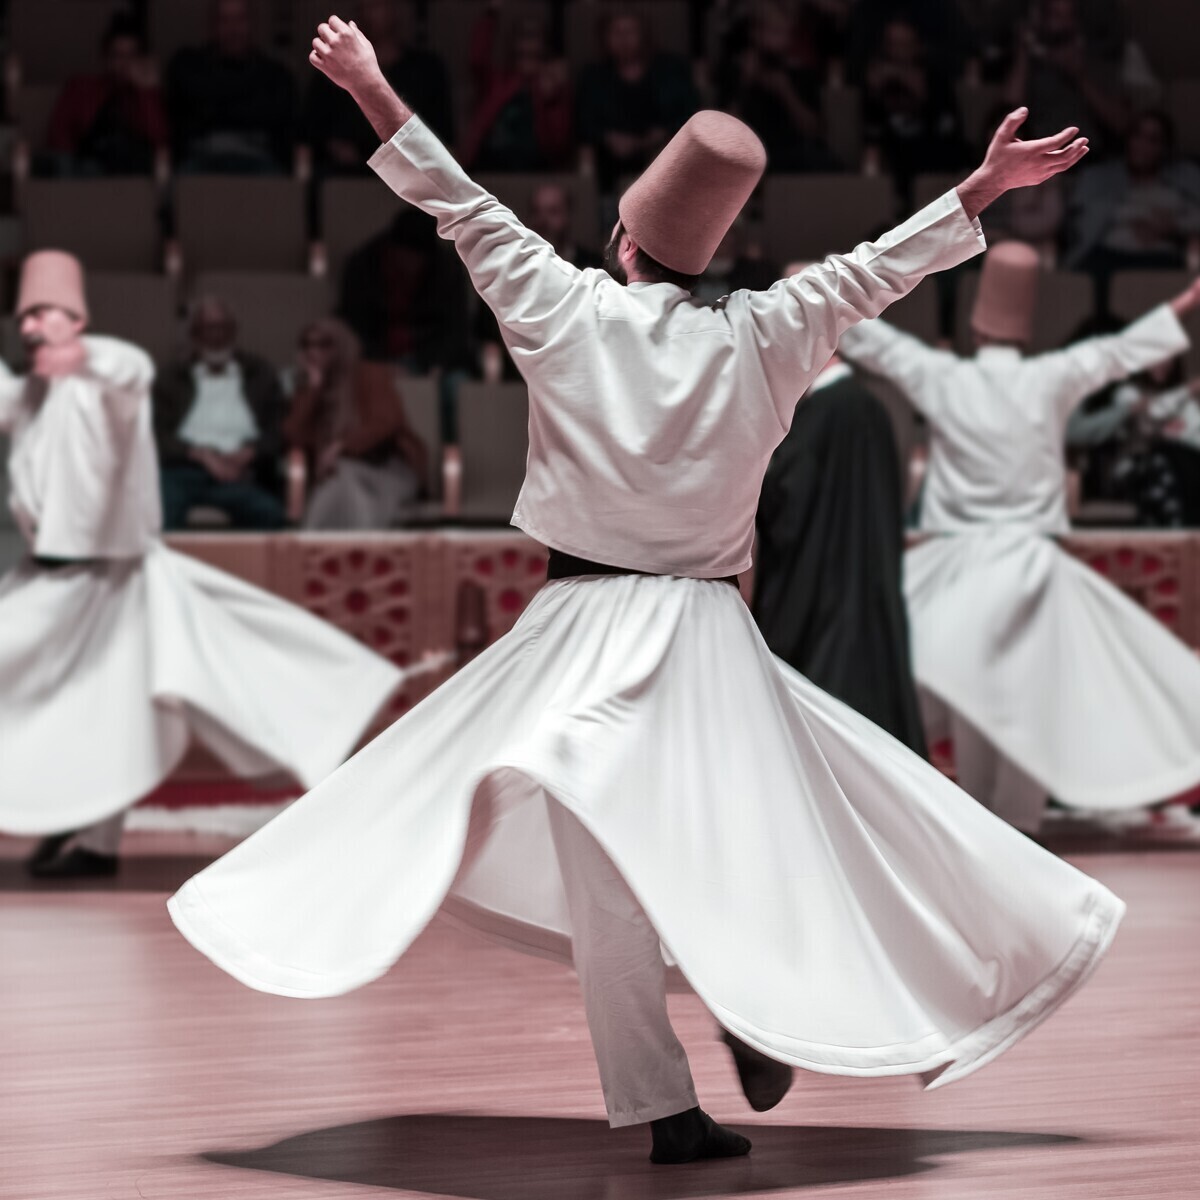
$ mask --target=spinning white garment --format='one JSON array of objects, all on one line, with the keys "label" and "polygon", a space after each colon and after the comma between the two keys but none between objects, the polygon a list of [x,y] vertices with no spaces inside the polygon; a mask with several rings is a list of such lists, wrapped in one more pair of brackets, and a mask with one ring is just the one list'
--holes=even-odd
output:
[{"label": "spinning white garment", "polygon": [[905,581],[915,677],[936,714],[948,707],[957,744],[961,734],[972,759],[1007,759],[974,789],[980,801],[1035,830],[1046,795],[1083,808],[1135,807],[1170,798],[1200,782],[1200,663],[1190,649],[1110,584],[1066,555],[1051,538],[1068,530],[1064,436],[1071,413],[1084,398],[1112,382],[1187,350],[1188,336],[1165,304],[1115,335],[1088,339],[1053,353],[1024,358],[1016,349],[988,345],[969,360],[931,347],[877,319],[847,330],[839,348],[855,363],[892,381],[931,423],[930,458],[921,511],[921,529],[934,536],[905,555]]},{"label": "spinning white garment", "polygon": [[247,777],[287,769],[307,787],[319,782],[347,756],[402,677],[397,669],[341,632],[297,607],[153,541],[144,558],[46,570],[27,563],[0,580],[0,829],[16,834],[43,834],[90,824],[123,810],[157,786],[176,766],[194,734],[236,773]]},{"label": "spinning white garment", "polygon": [[922,687],[967,721],[1052,796],[1069,805],[1094,809],[1132,807],[1176,796],[1200,781],[1200,660],[1154,618],[1091,569],[1076,561],[1049,538],[997,525],[950,537],[933,537],[908,552],[905,559],[905,592],[909,611],[914,672]]},{"label": "spinning white garment", "polygon": [[1112,894],[993,817],[916,755],[771,657],[735,588],[718,581],[619,576],[549,583],[512,631],[303,799],[182,888],[169,905],[183,935],[225,970],[252,987],[289,996],[333,996],[386,972],[439,908],[503,942],[567,959],[570,930],[542,790],[576,814],[608,852],[641,902],[682,973],[724,1026],[773,1057],[816,1071],[852,1075],[919,1074],[939,1086],[977,1069],[1050,1014],[1089,975],[1112,937],[1124,907]]}]

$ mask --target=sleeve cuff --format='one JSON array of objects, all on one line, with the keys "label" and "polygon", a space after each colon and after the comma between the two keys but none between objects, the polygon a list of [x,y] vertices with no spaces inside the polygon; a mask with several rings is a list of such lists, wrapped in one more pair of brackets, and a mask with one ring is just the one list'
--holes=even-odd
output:
[{"label": "sleeve cuff", "polygon": [[426,128],[418,116],[414,113],[388,141],[383,142],[370,158],[367,165],[373,170],[377,172],[398,154],[405,155],[406,144],[415,137],[419,138],[421,134]]}]

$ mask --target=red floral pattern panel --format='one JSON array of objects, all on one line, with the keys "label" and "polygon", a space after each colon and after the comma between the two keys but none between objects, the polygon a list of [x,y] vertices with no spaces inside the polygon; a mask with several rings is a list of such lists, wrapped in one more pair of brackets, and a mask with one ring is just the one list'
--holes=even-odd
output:
[{"label": "red floral pattern panel", "polygon": [[547,554],[541,545],[524,535],[516,533],[456,533],[445,534],[446,573],[443,593],[447,606],[442,625],[452,645],[468,655],[486,647],[511,630],[530,601],[545,583]]},{"label": "red floral pattern panel", "polygon": [[1063,548],[1102,575],[1155,617],[1189,645],[1196,646],[1200,637],[1200,615],[1196,612],[1200,599],[1197,593],[1197,539],[1187,534],[1156,534],[1080,533],[1061,538]]},{"label": "red floral pattern panel", "polygon": [[[280,564],[280,582],[287,581],[285,594],[317,616],[327,620],[400,667],[411,667],[419,661],[428,641],[426,590],[430,575],[427,539],[418,537],[320,538],[292,538],[279,549],[289,562]],[[425,695],[436,681],[423,674],[411,677],[393,698],[381,723],[390,723]]]}]

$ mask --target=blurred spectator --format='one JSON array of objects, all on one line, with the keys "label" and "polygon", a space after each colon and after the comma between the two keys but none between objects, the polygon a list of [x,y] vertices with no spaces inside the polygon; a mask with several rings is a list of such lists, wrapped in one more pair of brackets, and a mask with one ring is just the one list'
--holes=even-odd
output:
[{"label": "blurred spectator", "polygon": [[[574,206],[571,191],[561,183],[546,182],[535,186],[530,197],[526,225],[552,245],[559,257],[581,269],[601,267],[601,256],[592,249],[580,246],[574,239]],[[500,378],[516,379],[517,373],[502,344],[498,324],[492,311],[481,303],[477,309],[474,330],[480,353],[480,372],[485,379],[494,381]]]},{"label": "blurred spectator", "polygon": [[193,304],[190,325],[192,352],[188,359],[159,372],[153,390],[153,414],[161,467],[165,529],[186,528],[189,510],[200,505],[224,511],[235,529],[270,530],[284,525],[284,511],[277,494],[279,431],[283,400],[275,370],[266,361],[237,348],[237,324],[222,300],[205,296]]},{"label": "blurred spectator", "polygon": [[[452,144],[454,136],[453,112],[449,81],[445,65],[437,55],[408,44],[395,0],[360,0],[356,21],[371,41],[388,82],[443,141]],[[365,173],[366,162],[380,141],[350,95],[319,72],[313,72],[304,110],[303,131],[313,148],[316,165],[324,173]]]},{"label": "blurred spectator", "polygon": [[620,176],[639,174],[662,146],[700,105],[687,60],[655,52],[642,16],[619,11],[606,17],[603,24],[604,60],[587,67],[579,82],[578,135],[594,162],[600,190],[607,195],[615,191]]},{"label": "blurred spectator", "polygon": [[287,445],[304,453],[312,486],[302,524],[305,529],[354,530],[389,528],[401,518],[405,505],[415,500],[427,477],[428,455],[423,442],[408,425],[401,396],[394,385],[394,369],[386,364],[361,362],[358,339],[343,322],[329,317],[312,322],[302,331],[290,413],[284,422],[283,435]]},{"label": "blurred spectator", "polygon": [[47,147],[55,173],[67,175],[119,175],[151,173],[157,151],[166,147],[168,140],[166,116],[154,62],[147,56],[145,40],[135,19],[129,14],[117,14],[109,24],[101,43],[102,61],[100,72],[75,76],[66,83],[57,100],[48,126]]},{"label": "blurred spectator", "polygon": [[466,365],[464,273],[453,250],[437,236],[434,219],[405,205],[387,229],[370,239],[347,259],[343,270],[339,313],[358,336],[366,359],[393,363],[413,374],[425,374],[435,368],[450,369]]},{"label": "blurred spectator", "polygon": [[564,61],[551,57],[546,30],[540,21],[525,19],[515,22],[505,39],[508,48],[501,63],[496,62],[500,16],[494,3],[481,14],[471,33],[470,61],[475,97],[463,151],[464,163],[476,171],[530,171],[563,169],[573,165],[572,114],[573,100]]},{"label": "blurred spectator", "polygon": [[[1082,463],[1082,489],[1085,500],[1117,501],[1131,505],[1137,526],[1151,528],[1200,527],[1200,378],[1187,381],[1183,357],[1177,357],[1111,387],[1089,399],[1073,413],[1065,435],[1074,460]],[[1108,314],[1085,323],[1085,329],[1108,333],[1122,326],[1118,319]]]},{"label": "blurred spectator", "polygon": [[711,304],[738,290],[767,290],[781,277],[776,265],[763,258],[760,247],[750,238],[744,218],[738,218],[729,229],[693,291],[693,295],[702,302]]},{"label": "blurred spectator", "polygon": [[906,19],[894,18],[884,26],[879,44],[869,62],[866,73],[865,117],[867,146],[878,153],[889,171],[895,176],[905,207],[910,206],[913,180],[918,173],[949,171],[965,165],[969,156],[961,126],[956,96],[945,76],[930,65],[927,48],[917,27]]},{"label": "blurred spectator", "polygon": [[901,19],[915,28],[924,46],[932,69],[950,82],[958,78],[968,58],[976,52],[977,42],[963,10],[972,6],[955,0],[852,0],[848,17],[846,38],[847,72],[853,82],[863,82],[873,52],[879,41],[879,32],[892,20]]},{"label": "blurred spectator", "polygon": [[1130,110],[1122,79],[1120,55],[1090,34],[1080,15],[1079,0],[1034,0],[1028,24],[1019,31],[1012,72],[1006,85],[1009,106],[1026,105],[1031,115],[1022,135],[1029,137],[1047,136],[1073,124],[1087,132],[1094,152],[1110,149],[1126,130]]},{"label": "blurred spectator", "polygon": [[768,171],[831,170],[838,166],[823,141],[820,113],[821,72],[800,62],[796,54],[792,19],[782,4],[766,0],[753,7],[747,30],[748,37],[744,48],[730,47],[718,71],[718,93],[722,106],[748,123],[762,139],[768,153]]},{"label": "blurred spectator", "polygon": [[292,165],[295,107],[294,86],[289,72],[254,44],[248,0],[211,0],[211,39],[206,46],[181,49],[173,58],[167,71],[167,98],[176,163],[181,172],[249,174],[288,173]]},{"label": "blurred spectator", "polygon": [[1090,270],[1105,278],[1117,270],[1184,266],[1187,240],[1200,236],[1200,167],[1174,156],[1174,125],[1164,112],[1141,113],[1130,128],[1122,158],[1087,168],[1078,176],[1072,197],[1069,245],[1065,262],[1073,268]]}]

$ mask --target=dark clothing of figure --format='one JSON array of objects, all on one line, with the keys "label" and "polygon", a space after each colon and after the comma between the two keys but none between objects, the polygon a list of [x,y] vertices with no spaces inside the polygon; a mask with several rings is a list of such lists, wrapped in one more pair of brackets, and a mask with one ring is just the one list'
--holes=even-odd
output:
[{"label": "dark clothing of figure", "polygon": [[595,148],[598,184],[602,192],[612,192],[623,175],[640,174],[658,149],[653,149],[632,157],[618,158],[606,144],[605,134],[616,133],[643,137],[658,129],[666,142],[699,107],[699,97],[691,78],[688,62],[675,56],[659,54],[651,58],[640,80],[625,80],[611,62],[596,63],[586,69],[580,82],[577,124],[578,140]]},{"label": "dark clothing of figure", "polygon": [[912,204],[912,184],[918,174],[950,171],[966,165],[969,155],[959,116],[957,99],[946,79],[932,70],[925,70],[923,94],[908,86],[901,75],[881,79],[876,87],[868,89],[864,106],[865,140],[878,146],[888,171],[896,178],[904,203]]},{"label": "dark clothing of figure", "polygon": [[[719,90],[725,98],[722,104],[750,126],[762,141],[767,153],[767,171],[779,172],[828,171],[839,169],[840,165],[820,136],[802,131],[797,125],[780,97],[768,87],[753,81],[745,81],[736,75],[737,67],[733,66],[735,74],[727,76]],[[821,112],[821,77],[818,71],[802,67],[776,64],[769,69],[785,74],[793,92],[815,116]]]},{"label": "dark clothing of figure", "polygon": [[197,388],[191,360],[174,364],[159,371],[153,386],[153,422],[161,470],[165,529],[184,528],[189,508],[201,505],[218,508],[226,513],[236,529],[274,529],[284,525],[284,513],[280,499],[279,459],[282,452],[281,424],[286,403],[274,368],[262,358],[238,351],[233,360],[241,370],[243,396],[258,429],[254,460],[241,479],[228,483],[218,480],[190,456],[191,446],[178,435],[196,400]]},{"label": "dark clothing of figure", "polygon": [[757,518],[758,540],[752,611],[770,649],[821,688],[846,703],[923,755],[924,737],[910,663],[908,629],[901,584],[904,543],[901,481],[896,441],[889,416],[880,401],[862,384],[850,376],[816,389],[798,405],[790,431],[775,452],[765,476]]},{"label": "dark clothing of figure", "polygon": [[467,365],[465,279],[454,251],[437,237],[433,220],[415,210],[404,210],[390,228],[373,238],[348,257],[343,268],[339,313],[360,339],[365,359],[401,363],[421,375],[436,367],[448,369]]},{"label": "dark clothing of figure", "polygon": [[65,85],[54,107],[47,133],[47,149],[57,156],[66,173],[93,173],[109,175],[148,174],[153,169],[156,150],[167,145],[167,125],[162,96],[158,88],[136,86],[105,74],[75,76]]},{"label": "dark clothing of figure", "polygon": [[191,172],[246,174],[289,173],[294,145],[295,99],[292,77],[284,67],[256,49],[239,59],[222,56],[213,46],[180,49],[168,67],[166,92],[175,157],[180,170]]},{"label": "dark clothing of figure", "polygon": [[[379,144],[379,139],[351,96],[323,75],[315,72],[306,97],[303,125],[305,138],[311,143],[318,168],[327,173],[365,173],[367,160]],[[436,54],[410,48],[384,71],[388,82],[445,144],[451,144],[455,137],[452,102],[448,74],[442,61]],[[335,141],[346,142],[355,148],[357,157],[354,163],[342,163],[331,157],[328,146]]]}]

